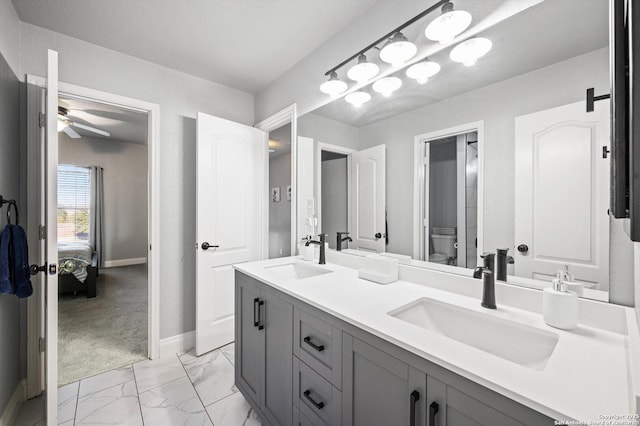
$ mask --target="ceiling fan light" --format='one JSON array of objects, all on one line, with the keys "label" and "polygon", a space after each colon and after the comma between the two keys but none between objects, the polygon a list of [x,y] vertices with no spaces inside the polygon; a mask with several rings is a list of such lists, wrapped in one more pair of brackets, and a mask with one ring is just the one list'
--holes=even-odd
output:
[{"label": "ceiling fan light", "polygon": [[455,37],[469,27],[472,20],[472,17],[470,13],[462,10],[454,11],[452,2],[447,2],[442,7],[442,14],[431,22],[425,29],[425,35],[429,40],[438,41],[443,44],[451,42]]},{"label": "ceiling fan light", "polygon": [[60,132],[64,130],[69,124],[64,120],[59,117],[58,116],[57,125],[57,131]]},{"label": "ceiling fan light", "polygon": [[394,66],[398,66],[414,57],[417,53],[417,49],[416,45],[408,41],[406,37],[402,33],[398,32],[384,46],[380,52],[380,58],[381,60]]},{"label": "ceiling fan light", "polygon": [[366,56],[362,53],[358,58],[358,63],[349,69],[347,75],[350,79],[360,83],[366,82],[377,75],[379,71],[378,65],[368,62]]},{"label": "ceiling fan light", "polygon": [[381,94],[386,97],[389,97],[395,90],[399,89],[402,85],[402,80],[397,77],[385,77],[374,82],[373,87],[372,85],[373,90]]},{"label": "ceiling fan light", "polygon": [[424,60],[426,61],[419,62],[409,67],[406,72],[407,77],[414,79],[420,84],[425,84],[429,78],[435,75],[440,71],[441,67],[438,63],[428,60]]},{"label": "ceiling fan light", "polygon": [[320,91],[333,97],[338,97],[342,93],[347,90],[348,86],[346,83],[338,79],[337,73],[334,71],[330,73],[330,79],[320,85]]},{"label": "ceiling fan light", "polygon": [[346,95],[345,100],[349,103],[355,106],[353,107],[359,108],[363,104],[367,102],[371,99],[371,95],[369,93],[362,91],[357,91]]},{"label": "ceiling fan light", "polygon": [[475,64],[478,59],[485,55],[491,50],[492,46],[491,40],[481,37],[474,37],[463,42],[454,47],[450,53],[450,59],[456,62],[462,63],[466,66],[471,66]]}]

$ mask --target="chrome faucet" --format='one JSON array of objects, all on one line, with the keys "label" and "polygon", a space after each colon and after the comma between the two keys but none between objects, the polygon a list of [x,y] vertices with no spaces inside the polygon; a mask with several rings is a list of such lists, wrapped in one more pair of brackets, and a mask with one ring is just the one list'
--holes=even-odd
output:
[{"label": "chrome faucet", "polygon": [[322,233],[318,234],[319,238],[319,241],[313,240],[308,240],[305,244],[305,246],[309,246],[311,244],[316,244],[320,246],[319,259],[319,264],[324,265],[322,264],[326,264],[325,255],[325,246],[326,234]]},{"label": "chrome faucet", "polygon": [[[352,241],[351,237],[348,236],[350,232],[337,232],[336,248],[337,252],[342,250],[342,242],[347,241],[351,242]],[[342,235],[347,235],[346,237],[342,237]]]},{"label": "chrome faucet", "polygon": [[484,266],[475,268],[474,270],[473,277],[477,279],[482,277],[483,281],[483,292],[481,306],[490,309],[496,309],[495,294],[495,282],[494,278],[495,264],[495,254],[492,253],[488,254],[481,255],[484,261]]}]

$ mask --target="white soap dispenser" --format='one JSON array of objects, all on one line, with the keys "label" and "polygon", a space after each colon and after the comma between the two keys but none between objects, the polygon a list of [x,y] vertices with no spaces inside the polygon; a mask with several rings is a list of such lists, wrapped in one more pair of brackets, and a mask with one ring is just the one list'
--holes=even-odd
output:
[{"label": "white soap dispenser", "polygon": [[564,280],[564,271],[558,271],[555,278],[552,282],[552,287],[543,288],[543,317],[545,322],[549,325],[554,327],[568,330],[573,329],[577,326],[578,318],[578,295],[574,292],[568,290],[567,284]]}]

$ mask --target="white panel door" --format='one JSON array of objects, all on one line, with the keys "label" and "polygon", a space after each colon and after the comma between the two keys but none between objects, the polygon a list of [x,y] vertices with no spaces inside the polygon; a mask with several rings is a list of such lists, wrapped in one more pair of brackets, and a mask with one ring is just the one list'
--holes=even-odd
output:
[{"label": "white panel door", "polygon": [[264,208],[268,184],[263,177],[267,146],[267,135],[258,129],[198,112],[197,119],[197,189],[196,248],[197,252],[196,291],[196,354],[199,355],[234,341],[234,272],[232,264],[258,260],[262,257]]},{"label": "white panel door", "polygon": [[49,49],[46,85],[46,145],[42,171],[45,181],[45,203],[42,207],[46,218],[46,234],[45,253],[47,266],[43,280],[46,290],[46,349],[46,416],[48,425],[57,425],[58,353],[58,287],[57,264],[58,260],[57,221],[57,187],[58,143],[57,119],[58,107],[58,53]]},{"label": "white panel door", "polygon": [[352,187],[351,196],[351,203],[352,219],[351,230],[353,242],[352,247],[363,250],[369,250],[377,252],[385,252],[386,226],[385,213],[386,209],[385,168],[385,144],[352,153],[351,183]]},{"label": "white panel door", "polygon": [[[315,206],[314,189],[314,140],[310,138],[299,136],[297,140],[296,154],[297,158],[297,187],[296,191],[297,201],[297,245],[304,238],[309,235],[315,238],[317,219]],[[293,248],[292,249],[292,254],[296,253]]]},{"label": "white panel door", "polygon": [[609,198],[609,159],[603,158],[603,147],[609,147],[609,102],[599,102],[594,112],[586,113],[583,101],[516,118],[515,246],[527,246],[528,251],[515,251],[515,275],[549,281],[557,270],[568,264],[576,280],[595,287],[602,283],[605,289],[608,282],[609,258],[609,220],[607,211]]}]

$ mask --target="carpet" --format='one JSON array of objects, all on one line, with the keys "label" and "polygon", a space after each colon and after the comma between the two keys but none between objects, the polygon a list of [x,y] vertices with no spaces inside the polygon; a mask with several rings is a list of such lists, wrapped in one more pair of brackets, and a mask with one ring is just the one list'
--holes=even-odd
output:
[{"label": "carpet", "polygon": [[75,296],[71,293],[59,296],[58,337],[58,384],[63,385],[145,359],[148,353],[147,318],[148,305],[147,286],[147,264],[100,269],[97,281],[97,294],[95,298],[87,299],[85,292],[79,292]]}]

